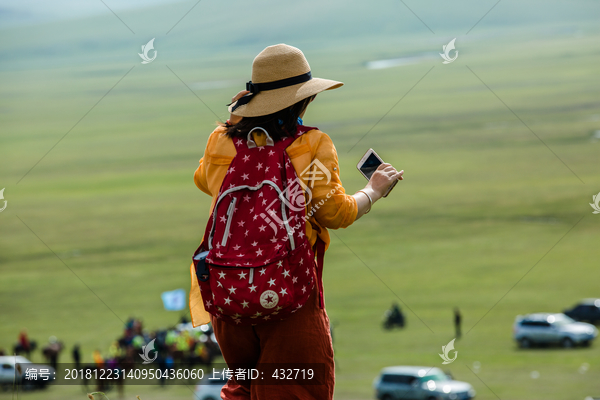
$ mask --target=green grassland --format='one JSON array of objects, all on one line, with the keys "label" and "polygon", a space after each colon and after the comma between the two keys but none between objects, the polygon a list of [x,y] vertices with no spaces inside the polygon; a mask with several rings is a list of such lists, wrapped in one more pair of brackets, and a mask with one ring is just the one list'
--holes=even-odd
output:
[{"label": "green grassland", "polygon": [[[353,193],[366,183],[354,166],[365,150],[372,146],[385,160],[406,171],[404,181],[351,228],[333,232],[324,275],[327,311],[334,326],[337,374],[336,399],[373,399],[372,381],[382,367],[393,365],[441,365],[440,348],[453,338],[452,309],[458,305],[464,317],[463,338],[456,341],[458,359],[443,368],[476,388],[478,399],[578,399],[600,395],[600,343],[584,349],[517,349],[510,336],[515,315],[532,312],[559,312],[585,297],[599,297],[600,219],[587,204],[600,189],[600,142],[591,141],[592,132],[600,128],[599,29],[585,20],[537,19],[531,25],[501,22],[508,8],[495,11],[468,35],[463,35],[487,9],[472,9],[470,17],[437,30],[438,18],[418,4],[415,9],[437,31],[434,35],[402,7],[385,1],[373,15],[379,30],[358,26],[355,32],[340,21],[370,11],[364,4],[353,11],[343,6],[335,22],[304,35],[297,20],[285,32],[281,20],[269,28],[247,30],[218,18],[219,6],[203,2],[169,34],[154,41],[159,56],[152,64],[141,65],[136,51],[153,36],[149,25],[165,33],[191,6],[186,3],[122,16],[137,31],[134,36],[113,16],[4,30],[0,66],[0,186],[9,205],[0,215],[0,346],[8,350],[24,326],[32,338],[42,342],[54,334],[69,347],[79,341],[86,362],[95,348],[106,350],[129,316],[140,317],[148,329],[170,326],[180,314],[164,311],[159,293],[181,287],[189,289],[189,259],[204,230],[210,199],[195,187],[191,177],[217,119],[227,119],[225,103],[248,81],[251,58],[266,45],[285,41],[303,48],[315,75],[344,81],[344,88],[319,95],[305,116],[305,124],[319,127],[332,137],[339,155],[342,180],[347,191]],[[126,397],[191,399],[190,388],[126,387]],[[366,69],[367,61],[425,53],[436,56],[417,64],[381,70]],[[396,300],[407,316],[407,329],[390,332],[381,330],[381,314]],[[21,394],[23,399],[83,399],[79,387],[53,387],[45,392]],[[458,60],[446,66],[437,55],[441,46],[457,35]],[[23,175],[75,124],[66,137],[22,180]],[[313,28],[338,11],[332,6],[309,24]],[[241,5],[231,18],[253,10]],[[286,6],[279,5],[269,12],[276,17]],[[585,374],[577,372],[583,362],[591,365]],[[476,361],[482,364],[478,374],[469,370]],[[223,81],[211,89],[205,82]],[[70,361],[66,351],[60,361]]]}]

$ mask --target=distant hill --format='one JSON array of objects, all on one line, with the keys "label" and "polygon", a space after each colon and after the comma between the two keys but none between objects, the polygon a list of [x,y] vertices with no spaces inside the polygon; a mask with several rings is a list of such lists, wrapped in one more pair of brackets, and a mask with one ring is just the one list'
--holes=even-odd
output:
[{"label": "distant hill", "polygon": [[[589,0],[563,1],[533,1],[514,3],[502,0],[494,7],[495,1],[464,0],[455,2],[435,1],[426,2],[386,0],[376,2],[349,2],[340,0],[289,2],[276,2],[265,0],[248,1],[236,0],[221,2],[204,0],[200,2],[188,1],[131,10],[116,11],[118,17],[100,7],[104,14],[24,26],[9,27],[9,22],[15,20],[35,21],[40,18],[27,7],[14,7],[10,1],[0,9],[0,25],[3,29],[0,41],[0,68],[43,68],[72,63],[89,62],[93,64],[122,60],[123,52],[131,53],[132,46],[137,48],[154,37],[163,54],[172,58],[201,60],[214,54],[243,52],[249,55],[255,54],[267,45],[282,42],[293,44],[308,49],[331,49],[384,43],[389,49],[410,52],[414,50],[413,35],[439,42],[442,38],[463,35],[480,21],[469,35],[474,38],[493,30],[498,34],[510,34],[513,30],[551,27],[574,31],[598,21],[598,2]],[[54,17],[71,16],[75,12],[59,2],[53,12]],[[86,54],[74,60],[70,56]]]}]

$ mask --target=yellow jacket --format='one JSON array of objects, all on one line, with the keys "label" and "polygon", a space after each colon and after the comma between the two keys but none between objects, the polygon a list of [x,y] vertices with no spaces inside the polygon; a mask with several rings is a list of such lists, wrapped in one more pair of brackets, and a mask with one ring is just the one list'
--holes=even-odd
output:
[{"label": "yellow jacket", "polygon": [[[297,175],[310,190],[307,200],[306,212],[309,217],[306,227],[306,234],[312,246],[316,241],[318,236],[324,241],[327,248],[331,240],[327,229],[345,228],[355,221],[357,213],[357,206],[354,197],[346,194],[340,180],[338,159],[335,147],[328,135],[314,128],[299,137],[286,149]],[[233,141],[225,135],[226,128],[219,126],[211,133],[202,159],[194,175],[194,182],[199,189],[213,197],[210,214],[215,203],[221,186],[229,166],[236,153]],[[204,308],[193,265],[190,269],[192,283],[189,302],[193,326],[209,323],[209,315]],[[257,146],[265,145],[266,136],[261,132],[256,132],[254,136]]]}]

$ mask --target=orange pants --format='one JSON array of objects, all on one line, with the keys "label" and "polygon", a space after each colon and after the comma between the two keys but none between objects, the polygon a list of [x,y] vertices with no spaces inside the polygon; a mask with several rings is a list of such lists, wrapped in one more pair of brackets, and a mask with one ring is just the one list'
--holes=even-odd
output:
[{"label": "orange pants", "polygon": [[236,326],[211,316],[214,331],[225,360],[229,365],[242,364],[252,367],[259,363],[318,363],[325,367],[319,370],[319,381],[325,384],[300,385],[269,385],[238,383],[232,377],[221,391],[221,398],[227,400],[293,400],[332,400],[334,390],[334,371],[333,350],[328,317],[324,309],[318,307],[318,294],[315,290],[305,305],[298,311],[282,321],[264,323],[254,326]]}]

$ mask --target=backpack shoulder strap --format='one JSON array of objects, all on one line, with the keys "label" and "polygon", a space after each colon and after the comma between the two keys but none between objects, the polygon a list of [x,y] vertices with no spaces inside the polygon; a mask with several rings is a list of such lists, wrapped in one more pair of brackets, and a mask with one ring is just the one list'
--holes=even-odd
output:
[{"label": "backpack shoulder strap", "polygon": [[325,242],[317,235],[317,240],[315,244],[315,250],[317,257],[317,281],[319,296],[319,306],[322,310],[324,308],[323,285],[322,279],[324,258],[325,248]]}]

